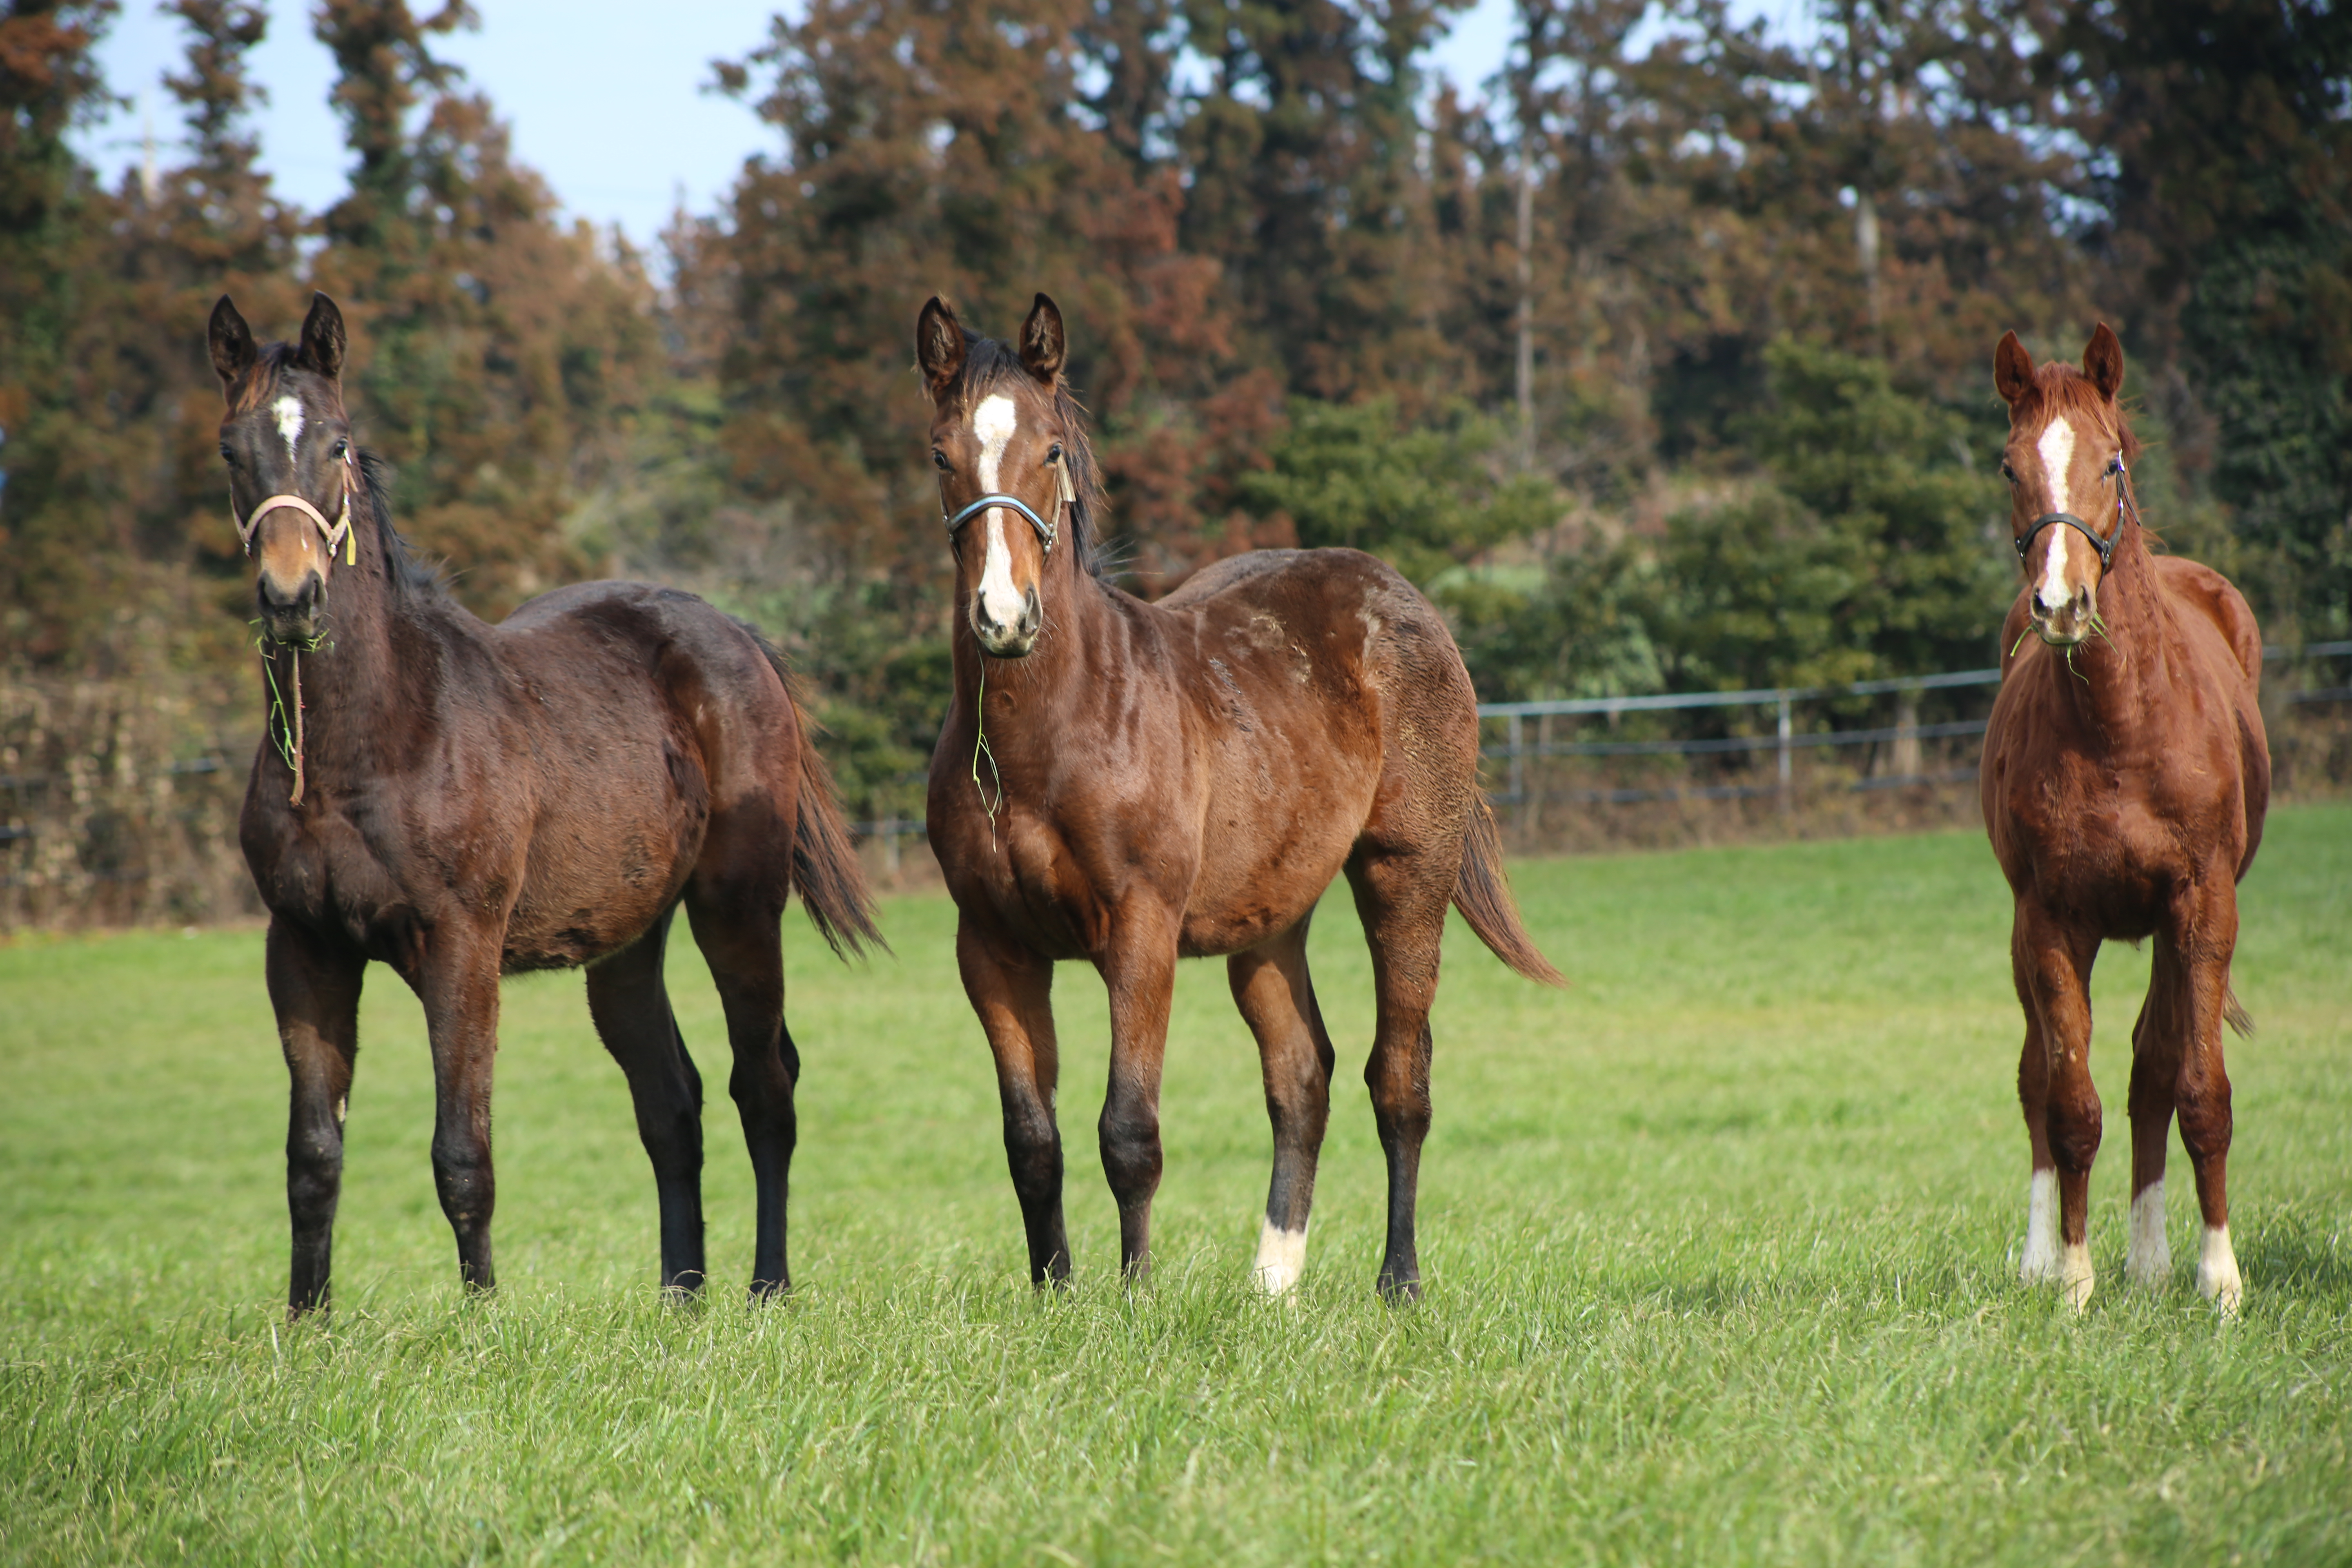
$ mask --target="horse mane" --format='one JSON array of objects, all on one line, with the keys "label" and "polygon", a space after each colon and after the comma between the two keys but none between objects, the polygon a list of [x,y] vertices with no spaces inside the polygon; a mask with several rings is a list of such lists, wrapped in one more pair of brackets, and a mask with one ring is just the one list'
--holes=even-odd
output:
[{"label": "horse mane", "polygon": [[390,465],[376,453],[364,447],[358,449],[358,467],[361,479],[361,510],[368,513],[387,584],[396,595],[413,603],[447,602],[451,598],[446,569],[438,562],[419,560],[394,525],[388,497]]},{"label": "horse mane", "polygon": [[[1109,563],[1101,541],[1109,512],[1100,468],[1089,439],[1087,410],[1058,376],[1050,394],[1055,414],[1070,435],[1065,445],[1064,460],[1069,467],[1076,497],[1068,533],[1073,557],[1079,569],[1098,579],[1105,579]],[[1012,345],[965,330],[964,362],[944,394],[967,408],[1014,377],[1034,387],[1037,384]]]},{"label": "horse mane", "polygon": [[2110,426],[2127,464],[2136,461],[2143,449],[2120,400],[2111,406],[2094,382],[2076,366],[2055,359],[2034,367],[2032,394],[2015,410],[2016,422],[2043,421],[2063,412],[2079,412],[2103,426]]}]

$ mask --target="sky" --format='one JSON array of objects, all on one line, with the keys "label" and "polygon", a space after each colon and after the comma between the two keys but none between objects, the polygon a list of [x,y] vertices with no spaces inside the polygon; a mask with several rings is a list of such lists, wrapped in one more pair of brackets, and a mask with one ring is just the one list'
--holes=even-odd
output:
[{"label": "sky", "polygon": [[[681,200],[692,213],[713,212],[747,157],[780,145],[746,104],[709,90],[715,58],[739,58],[763,42],[775,5],[709,0],[648,9],[640,0],[476,0],[481,26],[436,40],[436,53],[458,64],[511,129],[516,155],[544,176],[569,212],[602,226],[617,226],[640,247],[649,247]],[[310,211],[321,210],[341,195],[347,163],[338,122],[326,103],[333,75],[331,59],[312,36],[305,0],[268,0],[269,32],[251,56],[251,77],[269,97],[255,118],[264,167],[280,196]],[[108,119],[78,133],[79,147],[112,182],[140,163],[150,134],[160,163],[174,162],[183,128],[178,106],[161,84],[163,74],[181,66],[186,30],[148,0],[126,0],[97,52],[111,90],[130,102]],[[1432,53],[1431,66],[1460,89],[1474,89],[1501,66],[1510,37],[1512,0],[1476,0]],[[1744,8],[1784,15],[1804,0],[1751,0]]]}]

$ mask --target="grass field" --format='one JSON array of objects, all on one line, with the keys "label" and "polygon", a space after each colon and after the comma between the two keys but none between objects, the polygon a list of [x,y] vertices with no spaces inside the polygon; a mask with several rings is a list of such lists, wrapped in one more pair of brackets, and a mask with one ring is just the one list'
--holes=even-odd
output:
[{"label": "grass field", "polygon": [[1156,1279],[1131,1298],[1114,1281],[1115,1215],[1092,1151],[1107,1029],[1092,974],[1063,969],[1074,1290],[1030,1293],[984,1048],[954,978],[945,900],[901,899],[885,910],[899,960],[845,971],[791,915],[792,1020],[806,1062],[793,1199],[794,1300],[748,1310],[750,1192],[709,982],[682,940],[672,975],[708,1083],[713,1301],[697,1310],[656,1300],[654,1194],[619,1075],[593,1043],[576,976],[536,977],[508,987],[498,1108],[499,1295],[464,1301],[429,1175],[430,1075],[417,1005],[382,969],[367,998],[329,1328],[284,1327],[283,1087],[253,932],[21,942],[0,948],[0,1547],[7,1560],[874,1562],[2352,1563],[2352,808],[2282,811],[2248,886],[2236,984],[2262,1031],[2231,1046],[2239,1127],[2231,1175],[2246,1312],[2222,1326],[2197,1300],[2187,1163],[2174,1148],[2174,1289],[2156,1297],[2123,1286],[2127,1039],[2148,957],[2110,947],[2095,985],[2109,1138],[2093,1188],[2099,1291],[2081,1319],[2012,1282],[2028,1171],[2012,1084],[2021,1026],[2006,969],[2007,896],[1980,837],[1957,835],[1517,865],[1528,923],[1576,986],[1556,994],[1512,979],[1456,926],[1442,994],[1422,1232],[1428,1299],[1395,1311],[1374,1301],[1381,1172],[1358,1071],[1370,1025],[1367,963],[1344,901],[1317,929],[1318,987],[1343,1059],[1306,1280],[1294,1304],[1267,1305],[1245,1289],[1269,1149],[1253,1051],[1214,964],[1184,967],[1168,1064]]}]

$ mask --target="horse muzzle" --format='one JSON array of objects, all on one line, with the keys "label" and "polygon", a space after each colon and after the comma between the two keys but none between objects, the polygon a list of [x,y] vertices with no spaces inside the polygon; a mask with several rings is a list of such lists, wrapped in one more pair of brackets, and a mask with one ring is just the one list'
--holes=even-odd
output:
[{"label": "horse muzzle", "polygon": [[257,599],[262,630],[272,643],[304,647],[316,642],[324,625],[326,586],[323,575],[314,569],[305,572],[290,590],[265,570],[257,580]]},{"label": "horse muzzle", "polygon": [[2044,644],[2055,647],[2071,647],[2080,644],[2091,634],[2095,622],[2092,590],[2088,584],[2076,584],[2063,602],[2053,607],[2042,599],[2038,590],[2029,603],[2029,615],[2033,631]]},{"label": "horse muzzle", "polygon": [[1000,658],[1024,658],[1034,649],[1042,624],[1042,605],[1034,584],[1024,591],[1019,612],[1009,624],[999,621],[990,610],[987,595],[976,595],[971,598],[970,622],[973,632],[984,652]]}]

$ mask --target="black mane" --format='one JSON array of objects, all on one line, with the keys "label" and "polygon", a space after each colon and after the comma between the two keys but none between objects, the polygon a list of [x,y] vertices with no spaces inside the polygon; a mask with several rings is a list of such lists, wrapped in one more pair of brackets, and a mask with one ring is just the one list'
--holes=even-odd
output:
[{"label": "black mane", "polygon": [[362,518],[373,526],[373,536],[387,585],[396,595],[410,601],[447,602],[450,597],[447,575],[440,563],[418,560],[394,526],[388,497],[390,465],[375,452],[362,447],[357,454],[362,491],[354,507],[354,530],[362,530]]}]

